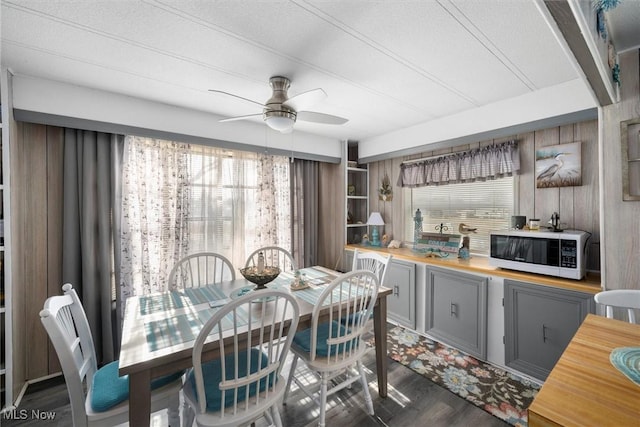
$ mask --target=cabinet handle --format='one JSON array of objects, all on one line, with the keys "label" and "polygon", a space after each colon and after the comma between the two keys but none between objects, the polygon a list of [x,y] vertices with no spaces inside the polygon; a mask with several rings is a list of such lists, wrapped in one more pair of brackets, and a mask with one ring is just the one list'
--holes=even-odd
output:
[{"label": "cabinet handle", "polygon": [[395,296],[399,296],[399,287],[398,285],[394,285],[393,290],[393,295]]},{"label": "cabinet handle", "polygon": [[450,316],[452,317],[457,316],[457,304],[450,302]]},{"label": "cabinet handle", "polygon": [[547,340],[547,329],[546,325],[543,324],[542,326],[542,330],[543,342],[546,342]]}]

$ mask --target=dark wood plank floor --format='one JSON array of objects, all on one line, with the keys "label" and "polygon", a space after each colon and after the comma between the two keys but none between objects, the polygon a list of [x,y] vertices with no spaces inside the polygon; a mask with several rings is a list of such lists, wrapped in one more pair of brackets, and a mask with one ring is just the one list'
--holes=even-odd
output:
[{"label": "dark wood plank floor", "polygon": [[[327,414],[326,424],[331,427],[380,426],[428,426],[432,427],[447,426],[502,427],[509,425],[400,364],[389,359],[389,391],[387,399],[379,398],[377,391],[375,377],[375,354],[371,350],[365,357],[370,388],[374,403],[375,416],[369,416],[366,412],[361,386],[356,382],[351,389],[342,390],[331,397]],[[29,386],[20,406],[16,414],[26,414],[26,420],[7,419],[5,415],[0,417],[0,426],[72,426],[71,415],[66,387],[62,378],[58,378]],[[317,421],[318,409],[316,404],[308,399],[301,390],[292,390],[286,405],[280,408],[284,426],[290,427],[314,426]],[[151,426],[158,427],[167,425],[166,410],[153,415]],[[32,418],[32,410],[43,412],[52,411],[55,415],[55,420],[40,420]],[[256,423],[256,427],[263,427],[268,424],[263,420]]]}]

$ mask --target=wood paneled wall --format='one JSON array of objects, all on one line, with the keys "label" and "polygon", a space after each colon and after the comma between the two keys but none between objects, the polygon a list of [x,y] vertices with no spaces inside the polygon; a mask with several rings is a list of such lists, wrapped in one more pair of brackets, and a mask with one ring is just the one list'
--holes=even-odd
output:
[{"label": "wood paneled wall", "polygon": [[604,254],[603,283],[606,289],[640,289],[640,208],[640,201],[623,201],[621,162],[620,122],[626,120],[640,118],[640,50],[633,50],[619,55],[621,75],[620,95],[621,99],[619,103],[603,108],[602,153],[603,188],[602,195],[603,213],[603,236]]},{"label": "wood paneled wall", "polygon": [[13,237],[12,242],[13,267],[14,323],[15,337],[13,353],[16,365],[15,374],[25,378],[16,378],[16,383],[22,383],[26,380],[36,379],[59,371],[59,363],[40,320],[39,313],[47,297],[61,292],[62,240],[62,191],[63,129],[54,127],[16,122],[16,138],[11,142],[12,164],[11,176]]},{"label": "wood paneled wall", "polygon": [[[521,170],[516,179],[518,184],[516,214],[547,221],[554,212],[558,212],[563,226],[592,232],[587,265],[589,270],[600,270],[599,260],[600,252],[598,143],[598,121],[592,120],[579,123],[536,131],[488,141],[482,141],[453,148],[424,152],[413,156],[376,162],[369,164],[370,192],[370,211],[380,211],[385,221],[385,233],[390,233],[394,239],[404,240],[405,221],[413,220],[405,217],[403,207],[409,190],[404,190],[396,185],[402,161],[425,157],[436,156],[470,149],[511,140],[518,140],[520,149]],[[569,143],[582,141],[582,186],[570,187],[537,189],[535,185],[535,150],[550,145]],[[389,202],[379,200],[378,191],[385,173],[389,176],[393,187],[393,200]]]}]

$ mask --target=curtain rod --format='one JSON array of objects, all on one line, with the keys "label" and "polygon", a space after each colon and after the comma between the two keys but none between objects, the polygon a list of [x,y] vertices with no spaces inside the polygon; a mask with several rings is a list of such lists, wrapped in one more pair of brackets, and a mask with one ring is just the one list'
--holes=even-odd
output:
[{"label": "curtain rod", "polygon": [[415,159],[404,161],[401,164],[401,165],[413,163],[430,160],[451,155],[452,155],[463,152],[468,150],[463,150],[457,152],[438,155],[426,157]]},{"label": "curtain rod", "polygon": [[431,160],[433,159],[450,156],[466,152],[484,148],[490,146],[509,144],[517,141],[512,139],[501,143],[493,143],[484,147],[480,147],[462,150],[450,153],[443,154],[431,156],[408,160],[401,162],[401,165]]}]

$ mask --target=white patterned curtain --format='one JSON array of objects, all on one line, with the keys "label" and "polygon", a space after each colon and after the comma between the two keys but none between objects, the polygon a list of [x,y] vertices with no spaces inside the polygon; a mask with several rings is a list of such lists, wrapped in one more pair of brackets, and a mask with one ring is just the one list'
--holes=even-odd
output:
[{"label": "white patterned curtain", "polygon": [[189,193],[187,164],[190,146],[186,144],[127,135],[125,142],[122,183],[121,242],[121,281],[120,286],[121,300],[125,301],[127,297],[165,290],[169,272],[176,260],[185,255],[189,247]]},{"label": "white patterned curtain", "polygon": [[256,249],[263,246],[279,246],[291,252],[291,221],[290,172],[289,161],[287,157],[259,154],[257,164],[259,177],[257,195],[257,221],[256,234],[254,238],[254,244]]},{"label": "white patterned curtain", "polygon": [[120,287],[123,298],[164,290],[171,268],[182,257],[195,252],[208,251],[219,253],[231,260],[236,269],[244,266],[247,255],[259,246],[276,245],[290,249],[291,230],[289,162],[287,157],[273,156],[135,137],[128,137],[123,171],[122,255],[123,273]]},{"label": "white patterned curtain", "polygon": [[518,172],[520,168],[519,151],[517,141],[509,141],[501,144],[494,144],[480,148],[419,161],[409,161],[401,165],[397,185],[403,187],[419,187],[424,186],[492,179],[508,176]]}]

